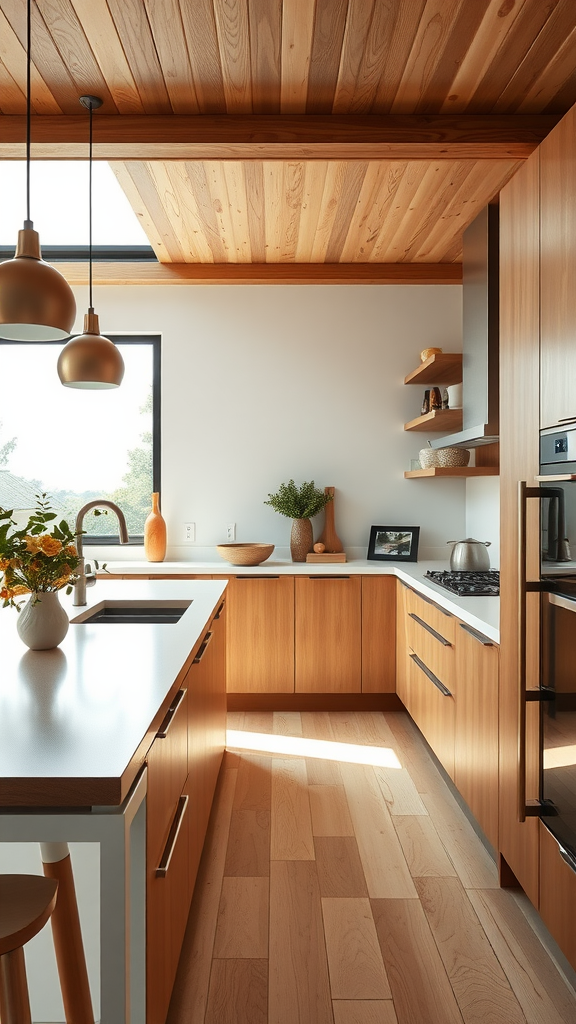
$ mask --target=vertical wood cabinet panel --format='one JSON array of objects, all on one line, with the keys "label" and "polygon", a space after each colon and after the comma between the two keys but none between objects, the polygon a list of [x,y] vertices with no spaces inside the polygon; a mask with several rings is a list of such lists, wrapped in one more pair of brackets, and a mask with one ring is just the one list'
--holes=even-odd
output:
[{"label": "vertical wood cabinet panel", "polygon": [[[500,803],[499,848],[502,856],[536,907],[538,903],[538,821],[531,817],[521,824],[518,814],[519,659],[518,632],[519,599],[518,582],[519,537],[518,522],[518,485],[520,480],[533,481],[539,467],[539,365],[540,319],[539,296],[540,271],[539,154],[536,150],[500,193],[500,483],[501,505],[500,622]],[[538,797],[537,740],[538,709],[536,705],[527,705],[527,798],[533,799]],[[529,609],[528,635],[534,645],[528,653],[529,687],[537,686],[538,643],[537,595],[529,595],[534,600]],[[530,576],[538,576],[538,524],[533,518],[529,524],[529,535],[536,540],[527,554]]]},{"label": "vertical wood cabinet panel", "polygon": [[561,857],[559,843],[543,824],[539,821],[540,843],[540,915],[571,965],[576,969],[576,930],[574,922],[574,908],[576,904],[576,874]]},{"label": "vertical wood cabinet panel", "polygon": [[541,427],[549,427],[569,418],[576,420],[576,344],[576,290],[574,286],[574,267],[576,263],[576,109],[572,108],[540,146],[541,242]]},{"label": "vertical wood cabinet panel", "polygon": [[425,663],[418,664],[409,653],[408,665],[409,712],[448,774],[453,778],[454,774],[455,706],[454,696],[450,693],[444,694],[430,679],[423,666]]},{"label": "vertical wood cabinet panel", "polygon": [[295,692],[334,693],[359,693],[361,689],[361,578],[357,576],[318,576],[295,578]]},{"label": "vertical wood cabinet panel", "polygon": [[407,709],[410,703],[409,686],[408,657],[406,629],[406,622],[407,608],[406,604],[407,588],[397,579],[396,588],[396,692]]},{"label": "vertical wood cabinet panel", "polygon": [[396,577],[384,576],[362,576],[362,693],[395,693],[396,686]]},{"label": "vertical wood cabinet panel", "polygon": [[289,576],[240,576],[230,578],[228,586],[228,629],[227,688],[229,692],[262,693],[286,693],[294,691],[294,578]]},{"label": "vertical wood cabinet panel", "polygon": [[456,647],[456,664],[458,683],[456,700],[455,755],[454,782],[493,847],[498,849],[498,700],[499,654],[497,645],[484,646],[482,641],[460,626]]}]

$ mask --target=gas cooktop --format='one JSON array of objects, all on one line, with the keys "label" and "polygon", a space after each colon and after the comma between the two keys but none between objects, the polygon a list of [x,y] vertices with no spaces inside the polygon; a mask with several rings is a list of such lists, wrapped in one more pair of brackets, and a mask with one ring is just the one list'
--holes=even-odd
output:
[{"label": "gas cooktop", "polygon": [[459,596],[499,596],[499,570],[488,570],[479,572],[467,571],[427,571],[425,576],[438,585]]}]

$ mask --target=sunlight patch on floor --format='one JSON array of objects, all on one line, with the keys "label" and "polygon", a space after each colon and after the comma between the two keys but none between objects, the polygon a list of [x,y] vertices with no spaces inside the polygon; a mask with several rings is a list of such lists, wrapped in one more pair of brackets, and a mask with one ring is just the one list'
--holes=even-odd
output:
[{"label": "sunlight patch on floor", "polygon": [[315,758],[399,769],[402,767],[395,753],[391,748],[368,746],[339,742],[233,730],[227,730],[227,748],[233,750],[242,749],[276,754]]}]

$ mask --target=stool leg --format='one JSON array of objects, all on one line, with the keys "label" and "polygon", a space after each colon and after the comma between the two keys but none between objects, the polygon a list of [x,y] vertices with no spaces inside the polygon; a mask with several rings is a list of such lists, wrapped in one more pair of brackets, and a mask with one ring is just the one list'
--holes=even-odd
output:
[{"label": "stool leg", "polygon": [[66,1020],[70,1024],[94,1024],[94,1019],[77,904],[71,861],[66,843],[41,843],[44,876],[58,880],[58,894],[51,921],[55,950]]},{"label": "stool leg", "polygon": [[21,947],[0,956],[0,1019],[3,1024],[31,1024],[31,1017],[23,949]]}]

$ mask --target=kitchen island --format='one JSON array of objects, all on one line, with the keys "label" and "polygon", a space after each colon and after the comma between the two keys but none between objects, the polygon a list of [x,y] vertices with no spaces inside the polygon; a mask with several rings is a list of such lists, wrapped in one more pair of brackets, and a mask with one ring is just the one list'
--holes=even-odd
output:
[{"label": "kitchen island", "polygon": [[[109,1024],[142,1023],[146,1018],[146,901],[157,866],[148,864],[151,850],[160,866],[173,832],[169,801],[177,803],[178,829],[167,855],[188,867],[192,831],[196,858],[205,827],[225,736],[224,635],[217,637],[203,658],[213,633],[223,628],[222,607],[226,581],[100,581],[89,590],[86,608],[72,608],[71,598],[62,598],[71,620],[109,602],[168,601],[188,605],[177,623],[73,623],[60,647],[48,652],[27,652],[16,632],[16,612],[7,608],[0,617],[0,639],[3,661],[0,689],[0,842],[97,842],[100,846],[100,930],[101,1018]],[[160,892],[183,905],[191,894],[192,871],[182,884],[186,894],[174,894],[166,877]],[[184,809],[191,805],[195,819],[199,790],[203,790],[200,823],[181,829]],[[166,967],[158,984],[165,996],[172,964]],[[154,895],[157,918],[164,912]]]}]

